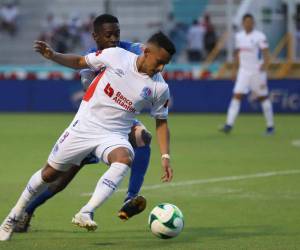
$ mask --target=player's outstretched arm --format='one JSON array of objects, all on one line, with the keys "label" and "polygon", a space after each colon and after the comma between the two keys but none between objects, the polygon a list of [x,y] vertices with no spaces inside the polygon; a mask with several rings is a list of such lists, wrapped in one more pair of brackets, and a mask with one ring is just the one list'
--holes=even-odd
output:
[{"label": "player's outstretched arm", "polygon": [[78,69],[88,68],[89,67],[86,62],[84,57],[82,56],[70,54],[62,54],[57,52],[50,47],[50,45],[45,42],[41,41],[35,41],[33,47],[35,51],[39,53],[44,57],[57,63],[71,68]]},{"label": "player's outstretched arm", "polygon": [[168,182],[172,180],[173,176],[173,172],[172,168],[170,164],[170,158],[169,154],[170,148],[170,135],[167,120],[165,119],[156,119],[156,128],[157,138],[160,149],[160,150],[162,157],[161,159],[163,174],[161,178],[163,182]]}]

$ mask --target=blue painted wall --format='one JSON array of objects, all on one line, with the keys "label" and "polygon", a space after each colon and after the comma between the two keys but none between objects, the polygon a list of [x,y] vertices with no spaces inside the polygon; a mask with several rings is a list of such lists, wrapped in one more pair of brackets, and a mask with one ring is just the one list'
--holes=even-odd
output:
[{"label": "blue painted wall", "polygon": [[[72,112],[76,111],[80,103],[83,93],[79,81],[49,80],[39,81],[0,80],[0,111],[9,112]],[[172,96],[170,111],[175,112],[226,112],[231,96],[233,85],[232,81],[225,80],[217,81],[207,80],[209,81],[197,81],[183,80],[181,81],[169,81],[169,84]],[[273,104],[275,112],[281,113],[300,113],[300,80],[274,80],[269,82],[270,94]],[[242,112],[260,112],[260,106],[256,101],[251,101],[249,96],[243,101],[242,108]]]}]

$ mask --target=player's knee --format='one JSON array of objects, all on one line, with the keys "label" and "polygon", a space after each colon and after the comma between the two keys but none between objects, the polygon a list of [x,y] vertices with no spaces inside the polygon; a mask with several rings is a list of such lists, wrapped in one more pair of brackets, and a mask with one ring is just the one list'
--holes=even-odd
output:
[{"label": "player's knee", "polygon": [[142,147],[148,145],[150,145],[152,138],[152,136],[150,132],[146,130],[143,126],[136,126],[129,135],[129,140],[131,144],[134,148],[138,147]]},{"label": "player's knee", "polygon": [[42,169],[42,173],[41,173],[43,181],[47,182],[45,183],[50,183],[58,179],[58,178],[62,173],[62,172],[55,169],[50,165],[47,163],[45,167]]},{"label": "player's knee", "polygon": [[141,133],[141,136],[142,140],[146,146],[151,144],[152,138],[152,136],[150,132],[145,129],[143,129]]},{"label": "player's knee", "polygon": [[122,147],[120,148],[114,149],[113,151],[109,153],[108,158],[108,163],[111,164],[115,162],[117,162],[125,164],[129,166],[131,166],[133,160],[133,156],[129,149]]},{"label": "player's knee", "polygon": [[121,163],[128,165],[126,166],[131,166],[133,160],[131,156],[124,156],[117,159],[119,160],[115,161]]}]

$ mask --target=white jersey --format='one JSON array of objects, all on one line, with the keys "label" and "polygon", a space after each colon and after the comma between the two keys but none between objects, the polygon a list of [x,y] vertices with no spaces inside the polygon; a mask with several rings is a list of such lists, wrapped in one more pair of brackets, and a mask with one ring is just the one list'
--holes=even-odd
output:
[{"label": "white jersey", "polygon": [[263,61],[262,54],[262,50],[268,48],[268,43],[266,37],[262,32],[255,30],[251,31],[253,32],[247,33],[245,31],[241,31],[236,34],[235,40],[235,44],[236,48],[239,52],[239,61],[240,69],[242,69],[248,71],[259,71],[261,65],[262,65]]},{"label": "white jersey", "polygon": [[150,108],[152,116],[159,119],[166,119],[168,115],[169,88],[163,79],[161,74],[157,74],[152,78],[145,74],[139,73],[137,69],[136,63],[138,56],[121,48],[109,48],[102,51],[88,54],[85,58],[86,62],[94,71],[98,71],[105,66],[105,70],[98,74],[89,87],[84,96],[79,109],[70,127],[74,131],[89,137],[94,137],[105,134],[118,134],[127,135],[130,131],[136,114],[145,108]]}]

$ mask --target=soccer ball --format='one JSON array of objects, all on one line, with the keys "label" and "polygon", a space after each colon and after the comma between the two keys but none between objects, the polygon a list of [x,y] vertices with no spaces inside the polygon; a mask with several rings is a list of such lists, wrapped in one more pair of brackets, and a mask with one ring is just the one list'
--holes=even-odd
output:
[{"label": "soccer ball", "polygon": [[179,234],[182,230],[184,226],[184,220],[183,215],[179,208],[172,204],[166,203],[162,203],[153,208],[153,209],[150,213],[148,221],[148,223],[153,234],[158,237],[163,239],[167,239],[175,237],[179,235]]}]

